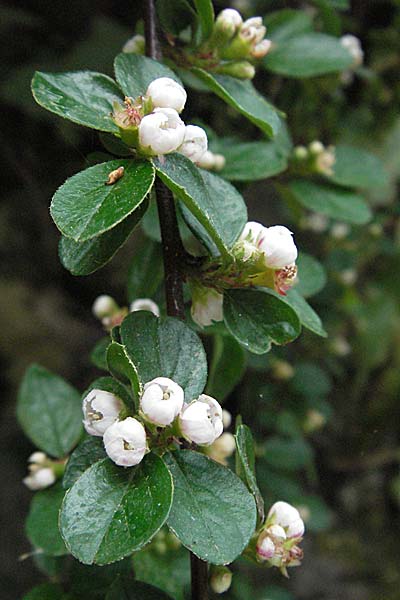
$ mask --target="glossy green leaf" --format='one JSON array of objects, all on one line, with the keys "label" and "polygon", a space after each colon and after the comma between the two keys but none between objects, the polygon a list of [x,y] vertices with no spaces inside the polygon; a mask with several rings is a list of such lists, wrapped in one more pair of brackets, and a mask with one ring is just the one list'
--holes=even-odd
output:
[{"label": "glossy green leaf", "polygon": [[200,339],[185,323],[172,317],[158,318],[147,311],[139,311],[130,314],[125,318],[121,326],[121,338],[127,354],[137,369],[141,382],[145,383],[159,376],[169,377],[184,389],[186,402],[198,397],[204,389],[207,377],[207,364],[205,352]]},{"label": "glossy green leaf", "polygon": [[240,234],[247,220],[247,210],[242,197],[235,188],[218,176],[199,169],[187,158],[179,154],[164,156],[163,162],[155,158],[154,163],[160,177],[185,205],[196,220],[189,223],[195,231],[209,246],[215,244],[221,253],[227,253]]},{"label": "glossy green leaf", "polygon": [[371,218],[371,211],[365,200],[360,196],[352,192],[336,187],[328,185],[317,184],[313,182],[304,180],[296,180],[289,183],[289,188],[295,199],[303,206],[310,210],[324,214],[331,218],[360,225],[368,222]]},{"label": "glossy green leaf", "polygon": [[153,454],[148,454],[137,467],[124,469],[115,465],[107,459],[98,462],[85,471],[65,496],[60,513],[60,529],[65,542],[71,553],[83,563],[104,565],[121,559],[139,549],[151,540],[167,519],[171,507],[173,487],[171,477],[162,459]]},{"label": "glossy green leaf", "polygon": [[82,414],[80,394],[62,378],[53,374],[39,365],[32,365],[26,372],[20,387],[17,406],[17,413],[18,419],[25,433],[37,447],[54,457],[63,457],[75,446],[82,434]]},{"label": "glossy green leaf", "polygon": [[110,115],[113,110],[113,101],[122,101],[121,91],[115,82],[110,78],[103,74],[87,71],[63,73],[46,73],[36,72],[32,82],[32,93],[37,103],[48,110],[60,116],[82,125],[107,132],[117,133],[118,129],[112,120]]},{"label": "glossy green leaf", "polygon": [[163,263],[161,245],[151,240],[146,240],[136,251],[130,265],[127,284],[128,290],[128,301],[131,302],[138,298],[152,298],[162,281],[163,275]]},{"label": "glossy green leaf", "polygon": [[228,104],[237,110],[263,131],[267,135],[271,137],[275,136],[279,131],[281,124],[280,118],[276,109],[256,90],[251,81],[238,79],[224,75],[211,74],[199,68],[194,68],[192,71],[198,78],[208,86],[208,88]]},{"label": "glossy green leaf", "polygon": [[194,4],[198,14],[201,31],[201,41],[209,38],[213,30],[214,22],[214,9],[211,0],[194,0]]},{"label": "glossy green leaf", "polygon": [[60,260],[64,267],[74,275],[87,275],[97,270],[102,267],[112,259],[115,254],[126,241],[139,222],[146,211],[148,206],[148,201],[144,200],[134,212],[116,226],[102,234],[89,240],[82,242],[77,242],[71,238],[61,236],[59,247],[59,254]]},{"label": "glossy green leaf", "polygon": [[[119,159],[93,166],[71,177],[58,189],[53,198],[50,210],[53,220],[62,233],[78,242],[82,242],[98,236],[118,225],[140,206],[154,183],[154,170],[150,162],[145,160],[139,161],[124,159]],[[114,185],[106,185],[109,173],[122,166],[125,170],[123,175]]]},{"label": "glossy green leaf", "polygon": [[201,454],[190,450],[182,450],[166,455],[165,460],[174,480],[174,498],[167,524],[184,545],[200,558],[213,564],[229,564],[238,557],[247,545],[254,532],[256,521],[256,509],[254,499],[240,479],[229,469]]},{"label": "glossy green leaf", "polygon": [[114,66],[116,78],[125,95],[134,98],[145,94],[148,86],[154,79],[162,77],[169,77],[181,84],[180,80],[174,72],[167,66],[150,58],[136,54],[121,53],[115,58]]},{"label": "glossy green leaf", "polygon": [[246,368],[246,353],[240,344],[232,336],[215,334],[213,337],[213,351],[211,359],[207,384],[206,393],[218,399],[220,403],[229,395],[242,379]]},{"label": "glossy green leaf", "polygon": [[353,59],[349,52],[342,45],[339,39],[322,33],[311,32],[277,42],[262,62],[266,68],[276,73],[290,77],[304,78],[317,76],[345,70],[352,65]]},{"label": "glossy green leaf", "polygon": [[26,523],[26,533],[29,540],[34,547],[51,556],[60,556],[66,554],[67,550],[59,532],[58,521],[58,516],[61,504],[64,497],[65,491],[59,482],[47,489],[41,490],[35,494],[32,500]]},{"label": "glossy green leaf", "polygon": [[297,279],[295,290],[301,295],[306,298],[315,295],[324,288],[327,279],[326,272],[322,264],[312,256],[301,251],[296,262],[298,270]]},{"label": "glossy green leaf", "polygon": [[307,302],[296,290],[291,289],[284,298],[284,301],[288,303],[293,309],[297,315],[302,325],[314,333],[322,337],[327,337],[327,334],[321,322],[320,318],[317,314]]},{"label": "glossy green leaf", "polygon": [[86,436],[72,453],[68,460],[65,470],[62,482],[64,490],[71,488],[78,479],[91,465],[100,460],[106,459],[106,455],[102,439],[102,437],[96,436]]},{"label": "glossy green leaf", "polygon": [[240,424],[237,428],[235,433],[236,451],[236,473],[245,483],[255,499],[258,515],[259,522],[263,523],[265,518],[264,501],[257,484],[255,469],[255,456],[254,443],[251,431],[246,425]]},{"label": "glossy green leaf", "polygon": [[25,595],[22,600],[69,600],[69,597],[64,594],[62,587],[58,584],[49,583],[45,583],[35,587]]},{"label": "glossy green leaf", "polygon": [[363,149],[342,145],[335,146],[335,163],[333,167],[334,173],[330,178],[336,184],[350,187],[363,188],[377,188],[387,186],[388,177],[383,164],[379,158]]},{"label": "glossy green leaf", "polygon": [[313,24],[312,19],[312,15],[303,10],[284,9],[268,14],[265,19],[265,23],[268,29],[268,38],[275,44],[282,43],[292,39],[297,36],[312,31]]},{"label": "glossy green leaf", "polygon": [[249,351],[256,354],[264,354],[270,350],[272,343],[281,345],[292,341],[300,334],[301,328],[299,318],[293,309],[273,292],[266,289],[244,290],[233,290],[224,293],[224,319],[229,332]]},{"label": "glossy green leaf", "polygon": [[111,342],[110,336],[105,336],[98,341],[95,345],[90,354],[90,359],[93,365],[94,365],[100,369],[104,370],[108,370],[106,359],[106,351]]},{"label": "glossy green leaf", "polygon": [[107,350],[107,356],[106,356],[108,368],[114,377],[123,383],[130,384],[136,397],[138,396],[141,388],[137,370],[135,366],[130,359],[123,345],[113,341],[109,346]]},{"label": "glossy green leaf", "polygon": [[[159,552],[157,546],[157,540],[150,546],[135,554],[133,558],[133,563],[135,575],[138,580],[154,585],[170,595],[176,600],[185,600],[185,588],[190,588],[190,555],[182,545],[179,549],[175,546],[169,547],[169,539],[165,537],[160,541],[168,546],[165,552]],[[172,537],[170,531],[167,535]]]},{"label": "glossy green leaf", "polygon": [[132,577],[134,576],[126,577],[119,576],[111,586],[106,595],[104,600],[172,600],[172,598],[160,589],[146,583],[137,581]]},{"label": "glossy green leaf", "polygon": [[275,142],[252,142],[244,143],[234,138],[222,138],[214,147],[211,143],[212,150],[221,154],[225,157],[226,163],[225,167],[219,172],[220,177],[233,181],[251,181],[264,179],[278,174],[286,170],[288,164],[286,156]]}]

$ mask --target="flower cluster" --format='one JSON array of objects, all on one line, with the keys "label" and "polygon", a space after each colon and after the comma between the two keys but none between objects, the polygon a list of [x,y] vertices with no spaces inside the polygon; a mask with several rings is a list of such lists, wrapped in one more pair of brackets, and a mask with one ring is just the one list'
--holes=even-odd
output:
[{"label": "flower cluster", "polygon": [[139,412],[136,417],[126,416],[127,412],[121,399],[114,394],[103,390],[93,389],[83,398],[84,428],[90,435],[102,436],[106,453],[119,466],[132,466],[140,463],[150,446],[159,445],[160,439],[166,446],[182,437],[189,442],[204,446],[212,444],[223,432],[222,410],[218,402],[213,398],[204,394],[189,403],[185,403],[183,389],[174,381],[165,377],[158,377],[144,384],[139,404]]},{"label": "flower cluster", "polygon": [[335,147],[331,145],[326,147],[319,141],[317,140],[310,143],[308,147],[302,146],[297,146],[294,151],[293,156],[293,162],[292,166],[294,170],[304,175],[313,174],[323,175],[329,177],[333,175],[333,167],[335,163]]},{"label": "flower cluster", "polygon": [[271,566],[278,567],[283,574],[287,575],[286,567],[292,567],[300,565],[303,553],[298,545],[302,540],[305,530],[304,523],[297,509],[291,505],[282,501],[278,501],[272,506],[256,542],[256,557],[259,562],[266,562]]},{"label": "flower cluster", "polygon": [[143,310],[151,312],[156,316],[160,316],[160,311],[158,306],[151,298],[139,298],[135,300],[130,304],[129,311],[127,307],[120,307],[114,299],[108,295],[99,295],[96,299],[92,307],[92,311],[95,317],[99,319],[102,323],[104,328],[109,331],[114,327],[120,325],[129,312],[134,312]]},{"label": "flower cluster", "polygon": [[49,458],[44,452],[36,451],[28,457],[28,464],[29,475],[24,478],[23,482],[30,490],[35,491],[46,488],[54,484],[59,476],[61,476],[64,470],[65,465],[65,461],[56,461]]}]

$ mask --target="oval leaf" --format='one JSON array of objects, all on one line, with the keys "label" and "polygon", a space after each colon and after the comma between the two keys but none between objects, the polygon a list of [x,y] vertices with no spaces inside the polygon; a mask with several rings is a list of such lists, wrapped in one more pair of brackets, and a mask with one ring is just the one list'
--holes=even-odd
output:
[{"label": "oval leaf", "polygon": [[327,279],[326,272],[321,263],[312,256],[301,252],[296,262],[298,268],[297,281],[295,289],[299,293],[306,298],[316,294],[324,288]]},{"label": "oval leaf", "polygon": [[95,345],[90,354],[90,360],[93,365],[100,369],[107,371],[108,369],[106,358],[106,353],[107,349],[111,342],[110,336],[105,336],[98,341]]},{"label": "oval leaf", "polygon": [[220,335],[216,333],[213,337],[213,351],[207,384],[206,393],[218,399],[220,403],[227,397],[240,382],[246,370],[246,355],[245,351],[239,343],[230,335]]},{"label": "oval leaf", "polygon": [[130,97],[135,98],[146,93],[148,85],[155,79],[162,77],[169,77],[181,84],[180,80],[174,72],[167,66],[150,58],[136,54],[121,53],[115,58],[114,66],[116,78],[125,95]]},{"label": "oval leaf", "polygon": [[65,491],[59,482],[48,489],[42,490],[36,493],[32,500],[26,523],[26,533],[29,540],[34,547],[42,551],[49,556],[60,556],[68,553],[59,531],[58,520],[59,511],[64,497]]},{"label": "oval leaf", "polygon": [[125,350],[124,346],[114,341],[108,346],[106,357],[108,368],[113,376],[124,384],[130,384],[136,398],[140,392],[141,386],[135,365],[131,362]]},{"label": "oval leaf", "polygon": [[219,172],[220,176],[231,181],[253,181],[268,178],[278,174],[286,170],[288,163],[286,157],[278,146],[272,142],[256,142],[242,143],[237,140],[227,138],[219,141],[214,151],[220,153],[225,157],[226,163],[225,167]]},{"label": "oval leaf", "polygon": [[139,549],[151,540],[167,519],[171,507],[173,487],[171,477],[162,459],[153,454],[148,454],[137,467],[124,469],[115,465],[107,459],[97,462],[84,473],[67,493],[61,508],[60,517],[60,529],[65,542],[71,553],[83,563],[104,565],[121,559]]},{"label": "oval leaf", "polygon": [[236,473],[245,483],[255,499],[258,514],[259,522],[263,523],[265,518],[264,501],[257,484],[255,469],[255,456],[254,443],[251,431],[246,425],[240,424],[237,428],[235,433],[236,453]]},{"label": "oval leaf", "polygon": [[172,598],[160,589],[146,583],[137,581],[131,576],[125,577],[119,576],[111,586],[106,595],[104,600],[172,600]]},{"label": "oval leaf", "polygon": [[66,490],[72,487],[81,475],[93,464],[98,461],[106,458],[106,455],[103,443],[102,438],[97,436],[86,436],[83,440],[72,453],[68,460],[65,470],[62,482],[63,488]]},{"label": "oval leaf", "polygon": [[290,290],[284,298],[284,301],[294,309],[302,325],[314,333],[322,337],[327,337],[327,334],[321,322],[320,318],[317,314],[302,296],[295,290]]},{"label": "oval leaf", "polygon": [[128,275],[127,289],[128,297],[128,301],[131,302],[138,298],[150,298],[154,295],[161,283],[163,278],[163,261],[161,245],[153,240],[145,240],[145,243],[138,248],[131,262]]},{"label": "oval leaf", "polygon": [[335,146],[335,163],[333,167],[334,173],[330,178],[334,183],[345,186],[363,188],[375,188],[384,187],[387,183],[388,177],[383,164],[379,158],[363,149],[342,145]]}]

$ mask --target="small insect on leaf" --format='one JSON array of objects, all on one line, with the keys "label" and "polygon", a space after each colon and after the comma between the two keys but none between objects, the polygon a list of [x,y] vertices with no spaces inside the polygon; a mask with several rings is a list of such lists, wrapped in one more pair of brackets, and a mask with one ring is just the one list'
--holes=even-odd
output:
[{"label": "small insect on leaf", "polygon": [[112,171],[108,174],[108,179],[105,183],[105,185],[112,185],[116,183],[124,174],[124,168],[125,167],[121,166],[120,167]]}]

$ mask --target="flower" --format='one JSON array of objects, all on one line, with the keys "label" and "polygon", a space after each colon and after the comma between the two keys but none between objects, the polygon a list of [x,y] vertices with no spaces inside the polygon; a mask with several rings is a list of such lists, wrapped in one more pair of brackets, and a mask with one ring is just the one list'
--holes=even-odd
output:
[{"label": "flower", "polygon": [[119,414],[123,406],[122,401],[115,395],[106,391],[98,389],[92,389],[84,399],[82,405],[84,416],[83,424],[86,431],[91,435],[98,436],[102,436],[109,427],[118,420]]},{"label": "flower", "polygon": [[275,545],[271,538],[270,538],[266,532],[263,532],[258,539],[256,548],[257,556],[260,560],[266,560],[270,559],[274,556],[275,552]]},{"label": "flower", "polygon": [[223,320],[223,295],[211,288],[207,288],[200,286],[194,286],[192,294],[192,298],[191,315],[194,322],[201,327],[205,327],[210,325],[214,322],[218,322]]},{"label": "flower", "polygon": [[214,28],[214,34],[215,42],[220,45],[224,45],[232,38],[242,25],[243,21],[239,12],[234,9],[228,8],[221,11],[216,18]]},{"label": "flower", "polygon": [[298,252],[292,236],[293,236],[292,232],[284,226],[279,225],[266,228],[257,239],[257,247],[265,254],[265,263],[267,267],[278,269],[291,265],[296,260]]},{"label": "flower", "polygon": [[196,443],[200,445],[210,445],[223,433],[222,409],[218,402],[213,398],[203,393],[198,399],[185,406],[179,418],[181,430],[184,436],[188,441]]},{"label": "flower", "polygon": [[193,125],[187,125],[185,129],[185,136],[182,144],[177,150],[196,164],[207,150],[208,142],[206,133],[203,128]]},{"label": "flower", "polygon": [[287,538],[300,538],[303,536],[305,529],[303,520],[301,519],[299,511],[294,507],[288,503],[283,501],[277,501],[271,508],[267,517],[267,521],[269,520],[274,524],[281,526],[285,531]]},{"label": "flower", "polygon": [[263,24],[262,17],[252,17],[243,22],[241,27],[240,34],[241,36],[251,42],[255,45],[259,44],[263,39],[266,33],[266,28]]},{"label": "flower", "polygon": [[144,385],[144,389],[143,394],[140,400],[140,408],[146,419],[155,424],[161,426],[166,426],[172,423],[181,411],[184,401],[184,391],[179,385],[169,378],[163,377],[158,377]]},{"label": "flower", "polygon": [[200,158],[195,162],[198,166],[204,169],[210,170],[212,169],[218,171],[222,170],[224,168],[226,161],[224,156],[220,154],[216,154],[208,150],[206,150]]},{"label": "flower", "polygon": [[211,566],[210,587],[214,593],[221,594],[225,592],[230,588],[232,581],[232,573],[228,567],[224,566]]},{"label": "flower", "polygon": [[126,53],[145,54],[145,39],[143,35],[137,34],[127,40],[122,49],[123,52]]},{"label": "flower", "polygon": [[140,311],[143,310],[151,312],[158,317],[160,316],[160,311],[158,306],[152,299],[148,298],[139,298],[135,300],[130,304],[130,312]]},{"label": "flower", "polygon": [[53,471],[50,467],[44,467],[29,473],[31,474],[23,479],[23,482],[30,490],[35,491],[43,489],[48,487],[55,483],[56,477]]},{"label": "flower", "polygon": [[153,112],[143,117],[138,128],[139,134],[139,143],[141,148],[146,154],[153,155],[165,154],[176,151],[183,141],[185,133],[185,127],[184,123],[180,118],[177,111],[172,108],[155,108]]},{"label": "flower", "polygon": [[121,421],[114,422],[105,432],[103,439],[105,450],[110,459],[119,466],[133,466],[140,463],[147,451],[146,434],[144,427],[138,420],[132,417],[128,417]]},{"label": "flower", "polygon": [[168,77],[163,77],[153,80],[149,85],[146,92],[146,96],[151,99],[154,107],[173,109],[179,113],[183,110],[186,102],[187,96],[185,89],[176,81]]},{"label": "flower", "polygon": [[116,302],[111,296],[107,295],[99,295],[96,299],[92,306],[92,311],[95,317],[99,319],[104,319],[102,318],[108,317],[117,312],[119,308]]},{"label": "flower", "polygon": [[228,464],[227,463],[227,458],[231,456],[235,451],[236,446],[234,437],[232,433],[228,432],[224,432],[221,436],[214,441],[207,449],[207,455],[211,457],[214,460],[224,465]]},{"label": "flower", "polygon": [[341,37],[340,40],[341,45],[348,50],[353,59],[353,68],[355,68],[362,65],[364,57],[364,52],[363,52],[360,40],[355,36],[351,34],[346,34]]}]

